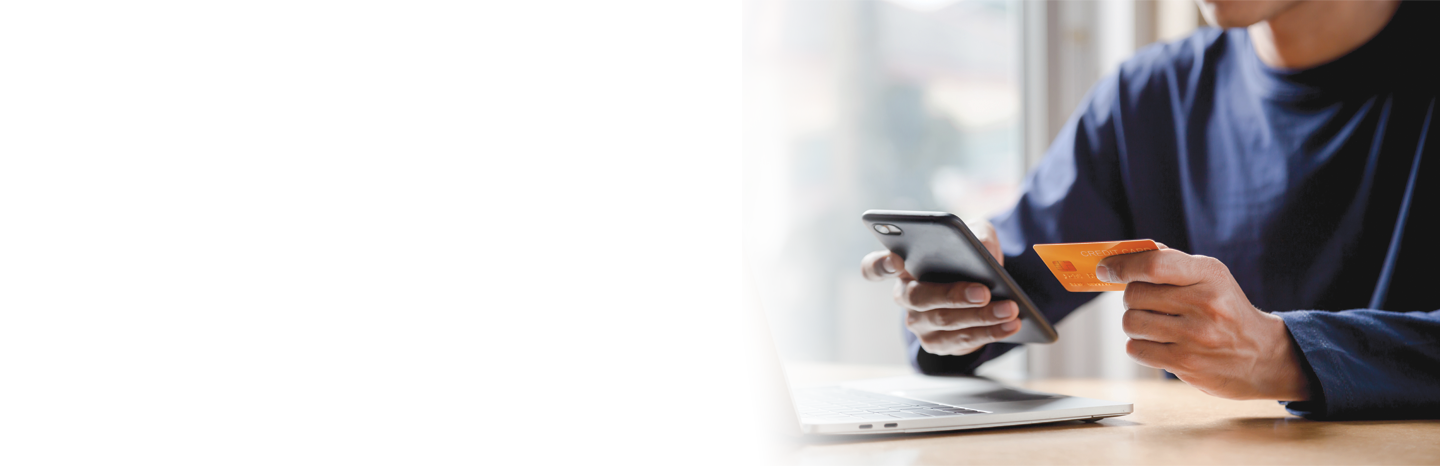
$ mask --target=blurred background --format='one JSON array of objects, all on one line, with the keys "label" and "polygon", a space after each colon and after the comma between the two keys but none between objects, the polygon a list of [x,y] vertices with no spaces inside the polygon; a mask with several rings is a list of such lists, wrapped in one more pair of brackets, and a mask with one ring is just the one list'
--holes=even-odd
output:
[{"label": "blurred background", "polygon": [[[864,254],[881,247],[858,220],[866,209],[944,210],[968,218],[993,216],[1018,199],[1020,182],[1092,85],[1142,46],[1185,37],[1203,23],[1192,0],[1011,1],[1001,0],[747,0],[744,13],[744,225],[746,262],[755,278],[783,359],[800,362],[885,365],[904,365],[901,312],[889,297],[892,284],[863,281],[857,267]],[[1158,378],[1158,372],[1133,364],[1125,354],[1118,293],[1105,293],[1058,324],[1060,343],[1020,349],[984,366],[980,373],[1012,379],[1051,377]]]}]

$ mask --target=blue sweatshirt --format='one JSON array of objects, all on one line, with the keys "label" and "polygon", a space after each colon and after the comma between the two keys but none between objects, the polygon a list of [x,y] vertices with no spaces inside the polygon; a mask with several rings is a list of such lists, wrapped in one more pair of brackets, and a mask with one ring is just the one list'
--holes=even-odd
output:
[{"label": "blue sweatshirt", "polygon": [[[1150,238],[1185,252],[1215,257],[1225,263],[1254,306],[1282,317],[1303,355],[1314,394],[1310,401],[1286,404],[1291,413],[1316,418],[1440,417],[1440,247],[1440,172],[1440,116],[1434,108],[1440,77],[1435,68],[1440,52],[1438,4],[1405,2],[1384,30],[1362,47],[1330,63],[1299,71],[1275,70],[1258,60],[1245,29],[1203,30],[1184,40],[1145,48],[1093,88],[1026,181],[1018,204],[995,219],[1008,271],[1052,321],[1061,319],[1096,294],[1066,292],[1031,249],[1032,244]],[[924,374],[966,373],[1015,346],[996,343],[965,357],[927,354],[907,330],[911,360]]]}]

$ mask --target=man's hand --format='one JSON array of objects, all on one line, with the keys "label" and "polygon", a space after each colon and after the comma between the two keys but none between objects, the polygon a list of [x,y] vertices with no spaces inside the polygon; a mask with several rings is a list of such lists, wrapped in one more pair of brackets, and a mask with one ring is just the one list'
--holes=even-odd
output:
[{"label": "man's hand", "polygon": [[1309,398],[1309,386],[1301,368],[1300,357],[1281,318],[1262,312],[1251,304],[1225,265],[1216,259],[1163,248],[1161,250],[1107,257],[1098,264],[1096,274],[1101,281],[1125,283],[1123,329],[1128,336],[1127,353],[1140,364],[1170,371],[1187,383],[1211,395],[1233,399],[1266,399],[1303,402]]},{"label": "man's hand", "polygon": [[[924,350],[936,355],[962,355],[971,353],[987,344],[1012,335],[1019,331],[1018,306],[1012,300],[990,301],[990,292],[984,285],[966,282],[944,283],[920,282],[905,270],[903,258],[888,251],[878,251],[868,254],[862,261],[862,274],[869,280],[878,281],[892,277],[899,278],[894,289],[894,300],[907,310],[906,326],[917,335]],[[985,221],[968,222],[971,229],[995,258],[1003,264],[1003,258],[993,225]]]}]

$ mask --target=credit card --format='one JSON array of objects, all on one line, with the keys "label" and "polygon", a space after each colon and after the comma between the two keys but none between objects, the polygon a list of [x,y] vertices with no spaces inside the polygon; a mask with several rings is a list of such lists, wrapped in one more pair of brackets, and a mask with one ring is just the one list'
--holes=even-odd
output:
[{"label": "credit card", "polygon": [[1095,276],[1094,271],[1100,260],[1110,256],[1156,250],[1160,249],[1152,239],[1122,241],[1079,243],[1035,244],[1033,248],[1051,271],[1066,289],[1072,292],[1123,291],[1127,285],[1102,282]]}]

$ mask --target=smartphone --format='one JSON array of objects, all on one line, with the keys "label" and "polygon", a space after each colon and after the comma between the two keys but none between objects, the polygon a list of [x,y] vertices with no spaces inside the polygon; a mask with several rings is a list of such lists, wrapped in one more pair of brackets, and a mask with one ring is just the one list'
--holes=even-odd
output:
[{"label": "smartphone", "polygon": [[1022,326],[1019,332],[1000,341],[1008,343],[1052,343],[1058,339],[1058,334],[1006,271],[991,255],[961,219],[952,214],[941,212],[868,210],[861,216],[865,225],[885,247],[905,260],[905,268],[920,281],[946,283],[961,281],[979,283],[989,287],[993,301],[1009,299],[1017,302]]}]

